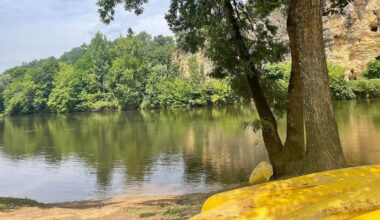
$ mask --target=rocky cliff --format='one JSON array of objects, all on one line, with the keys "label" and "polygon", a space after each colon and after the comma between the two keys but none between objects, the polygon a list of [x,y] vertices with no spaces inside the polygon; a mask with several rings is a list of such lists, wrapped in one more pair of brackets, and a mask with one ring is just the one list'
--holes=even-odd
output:
[{"label": "rocky cliff", "polygon": [[380,59],[380,0],[356,0],[345,8],[343,15],[335,15],[331,17],[325,17],[324,29],[326,44],[326,50],[328,58],[331,61],[339,64],[348,70],[348,73],[361,74],[366,67],[369,60]]},{"label": "rocky cliff", "polygon": [[[343,14],[335,15],[324,18],[324,31],[327,57],[328,61],[338,64],[345,68],[348,74],[353,74],[358,75],[362,74],[365,69],[368,62],[375,59],[380,59],[380,0],[355,0],[344,9]],[[282,40],[287,41],[288,39],[286,28],[286,20],[283,9],[273,13],[270,19],[272,23],[278,27],[278,37]],[[191,55],[179,52],[175,55],[175,60],[179,63],[181,71],[185,76],[189,76],[188,69],[188,60]],[[205,68],[204,71],[207,75],[212,70],[212,63],[203,57],[201,53],[197,53],[196,56],[198,62]]]}]

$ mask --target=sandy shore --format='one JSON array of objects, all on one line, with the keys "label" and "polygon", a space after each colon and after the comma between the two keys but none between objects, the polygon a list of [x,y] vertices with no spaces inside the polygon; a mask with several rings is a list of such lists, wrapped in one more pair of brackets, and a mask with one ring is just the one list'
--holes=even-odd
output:
[{"label": "sandy shore", "polygon": [[55,219],[73,220],[90,219],[111,219],[115,220],[120,219],[186,219],[199,213],[202,204],[210,194],[190,194],[192,195],[174,196],[160,196],[138,197],[121,197],[103,200],[97,200],[74,202],[51,204],[43,204],[32,201],[8,202],[12,199],[4,198],[0,199],[0,219],[28,220],[29,219],[42,219],[46,220]]}]

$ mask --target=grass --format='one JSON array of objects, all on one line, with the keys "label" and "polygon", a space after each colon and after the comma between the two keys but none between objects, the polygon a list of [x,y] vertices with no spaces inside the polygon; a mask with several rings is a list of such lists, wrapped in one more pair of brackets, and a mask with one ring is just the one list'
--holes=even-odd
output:
[{"label": "grass", "polygon": [[163,215],[168,216],[170,216],[181,217],[185,211],[189,209],[189,207],[187,206],[183,206],[179,205],[181,206],[175,206],[167,209],[163,214]]},{"label": "grass", "polygon": [[175,202],[166,202],[162,203],[158,202],[160,203],[141,204],[137,206],[131,207],[126,208],[125,211],[130,215],[135,217],[144,218],[148,218],[154,216],[160,219],[183,219],[188,218],[199,212],[201,208],[201,202],[195,203],[179,204]]},{"label": "grass", "polygon": [[178,219],[182,217],[186,216],[186,212],[189,210],[194,210],[192,209],[197,208],[199,207],[194,207],[194,205],[181,205],[173,204],[166,207],[161,207],[160,205],[144,206],[129,207],[124,210],[129,213],[129,215],[141,218],[145,218],[154,216],[159,217],[168,217],[171,219]]},{"label": "grass", "polygon": [[159,214],[160,214],[158,209],[155,207],[149,207],[141,206],[143,207],[136,206],[138,207],[129,207],[125,209],[128,213],[129,215],[142,218],[146,217],[150,217],[155,216]]},{"label": "grass", "polygon": [[7,209],[11,209],[23,206],[40,206],[41,204],[33,200],[27,199],[28,198],[23,199],[13,198],[4,197],[0,197],[0,211],[6,210]]}]

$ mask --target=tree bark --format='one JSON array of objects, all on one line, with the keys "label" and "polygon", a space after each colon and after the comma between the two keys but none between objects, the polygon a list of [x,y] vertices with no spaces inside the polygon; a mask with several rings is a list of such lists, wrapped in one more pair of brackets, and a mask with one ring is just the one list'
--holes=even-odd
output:
[{"label": "tree bark", "polygon": [[239,58],[240,63],[243,68],[254,102],[262,124],[262,132],[263,138],[269,157],[274,169],[274,173],[277,174],[282,173],[284,165],[281,153],[283,146],[277,130],[277,122],[268,104],[263,92],[260,84],[259,73],[250,60],[251,56],[242,36],[235,14],[234,10],[231,4],[230,0],[220,0],[223,7],[225,16],[229,25],[231,37],[234,44],[235,50]]},{"label": "tree bark", "polygon": [[291,10],[294,23],[294,34],[291,26],[289,36],[292,42],[291,47],[292,57],[295,56],[294,64],[294,68],[299,70],[302,83],[302,94],[304,102],[303,106],[306,136],[306,151],[304,172],[308,173],[339,168],[346,166],[343,154],[336,121],[334,115],[331,98],[325,52],[324,48],[322,18],[322,0],[291,0],[290,7],[295,7]]},{"label": "tree bark", "polygon": [[305,154],[305,140],[304,125],[303,108],[302,85],[299,63],[299,55],[297,50],[296,39],[295,21],[294,18],[295,10],[294,3],[297,1],[290,1],[289,12],[288,10],[287,28],[290,44],[292,64],[288,90],[287,122],[287,129],[286,140],[283,151],[284,157],[288,161],[284,171],[284,175],[293,175],[297,173],[300,173],[303,166]]},{"label": "tree bark", "polygon": [[[220,0],[230,29],[231,38],[243,69],[259,115],[263,125],[262,132],[264,142],[268,152],[269,158],[274,168],[275,177],[285,176],[339,168],[345,166],[345,161],[342,150],[337,127],[333,111],[328,78],[326,59],[324,48],[322,22],[322,0],[291,0],[288,24],[288,30],[292,59],[292,70],[288,93],[289,99],[287,120],[287,138],[284,147],[278,135],[276,120],[268,104],[260,85],[259,73],[250,60],[251,55],[245,43],[230,0]],[[306,147],[305,144],[305,133],[306,135]]]}]

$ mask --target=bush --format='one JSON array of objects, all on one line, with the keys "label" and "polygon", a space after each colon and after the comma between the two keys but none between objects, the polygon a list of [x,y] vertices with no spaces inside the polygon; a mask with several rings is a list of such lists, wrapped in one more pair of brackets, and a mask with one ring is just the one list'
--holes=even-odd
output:
[{"label": "bush", "polygon": [[152,75],[148,82],[145,93],[144,99],[141,105],[141,108],[155,108],[162,107],[166,108],[171,107],[193,107],[224,104],[233,103],[239,99],[234,94],[232,90],[228,79],[211,81],[206,81],[198,83],[188,82],[190,80],[179,77],[174,79],[167,77],[160,77]]},{"label": "bush", "polygon": [[380,77],[380,61],[378,60],[373,60],[375,61],[370,61],[367,66],[367,68],[364,73],[364,76],[369,79],[379,79]]},{"label": "bush", "polygon": [[[330,82],[330,87],[333,99],[339,99],[337,100],[348,99],[354,99],[355,95],[350,87],[349,83],[345,79],[345,70],[340,66],[332,63],[328,63],[328,70]],[[277,82],[284,80],[283,84],[288,84],[290,78],[291,70],[291,63],[290,62],[286,63],[281,63],[271,64],[266,67],[264,76],[262,78],[269,82],[269,89],[270,89],[274,79]],[[286,93],[287,88],[281,85],[277,91],[277,97],[285,98],[281,95],[279,97],[279,92],[283,92]],[[265,81],[264,86],[265,88]]]},{"label": "bush", "polygon": [[349,83],[345,78],[345,70],[340,66],[335,64],[329,63],[328,64],[328,70],[330,82],[330,87],[333,100],[334,99],[342,100],[347,99],[355,99],[355,95],[351,88]]},{"label": "bush", "polygon": [[350,87],[355,94],[357,98],[379,98],[380,96],[380,79],[374,79],[370,80],[362,79],[361,80],[351,81],[349,82],[350,86]]},{"label": "bush", "polygon": [[229,80],[224,80],[212,81],[208,83],[207,88],[208,88],[210,100],[213,105],[227,104],[232,103],[238,100],[238,97],[234,95]]},{"label": "bush", "polygon": [[267,65],[264,72],[264,76],[266,79],[275,80],[283,79],[288,81],[290,77],[291,69],[291,62],[287,62],[289,63],[276,63]]},{"label": "bush", "polygon": [[90,93],[82,92],[79,96],[80,102],[76,107],[77,112],[78,111],[90,111],[94,112],[101,111],[115,111],[120,109],[120,105],[117,101],[117,100],[113,99],[113,95],[109,93],[103,93],[99,92],[95,93]]}]

